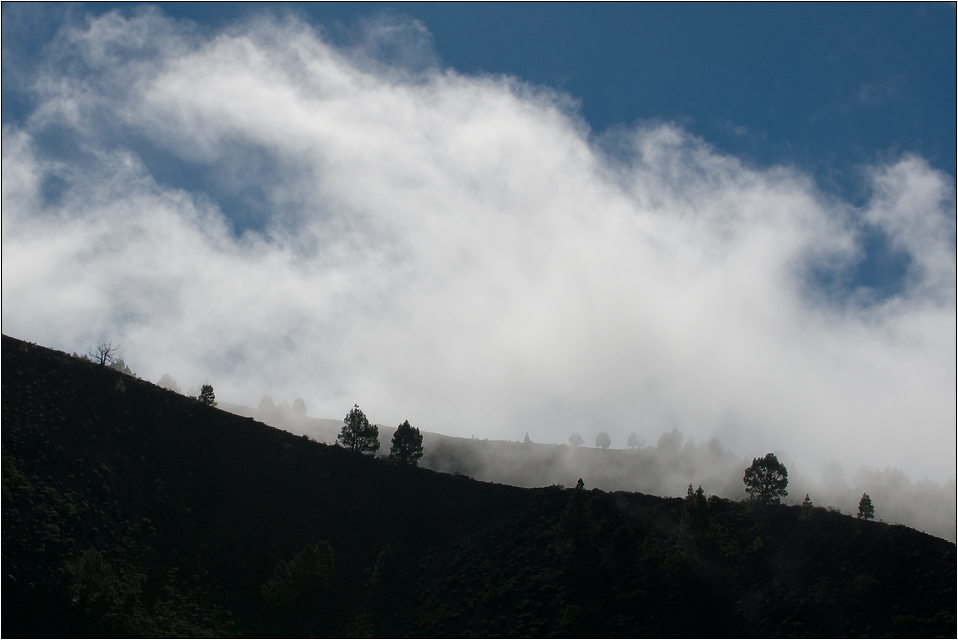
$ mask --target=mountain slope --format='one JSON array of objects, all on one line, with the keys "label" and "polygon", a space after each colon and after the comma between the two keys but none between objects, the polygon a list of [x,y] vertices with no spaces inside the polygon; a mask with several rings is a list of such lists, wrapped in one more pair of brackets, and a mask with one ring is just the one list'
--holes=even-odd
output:
[{"label": "mountain slope", "polygon": [[[750,462],[726,450],[714,439],[697,445],[675,429],[662,434],[657,445],[630,449],[601,449],[589,447],[456,437],[423,430],[424,455],[419,466],[447,473],[459,472],[477,479],[523,487],[539,487],[554,484],[574,485],[580,476],[590,486],[609,491],[625,491],[677,497],[685,495],[687,485],[702,486],[707,493],[733,499],[746,498],[742,474]],[[958,539],[957,513],[958,487],[953,480],[941,485],[925,480],[913,483],[900,469],[859,469],[848,486],[839,465],[834,461],[827,466],[822,482],[816,482],[789,464],[788,502],[799,504],[807,493],[816,504],[854,514],[863,493],[867,492],[875,503],[876,519],[905,525],[954,542]],[[220,408],[328,444],[335,443],[344,420],[310,418],[276,406],[256,409],[222,402]],[[379,425],[382,456],[386,455],[395,426]]]},{"label": "mountain slope", "polygon": [[4,336],[2,345],[3,559],[3,635],[8,636],[65,635],[386,635],[469,636],[934,635],[955,633],[955,545],[904,527],[857,520],[817,508],[803,515],[797,507],[760,507],[712,498],[704,512],[689,509],[685,500],[557,487],[523,489],[388,463],[315,442],[213,408],[118,372]]}]

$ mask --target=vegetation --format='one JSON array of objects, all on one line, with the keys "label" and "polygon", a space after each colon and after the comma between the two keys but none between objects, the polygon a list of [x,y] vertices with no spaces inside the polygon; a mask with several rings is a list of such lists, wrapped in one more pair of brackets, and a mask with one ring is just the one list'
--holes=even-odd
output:
[{"label": "vegetation", "polygon": [[213,388],[210,384],[203,384],[198,397],[199,402],[208,406],[215,407],[217,404],[215,400],[215,394]]},{"label": "vegetation", "polygon": [[337,442],[340,446],[352,451],[373,455],[380,449],[380,443],[378,437],[378,428],[370,423],[357,404],[345,416],[343,426]]},{"label": "vegetation", "polygon": [[779,503],[782,497],[787,496],[788,473],[786,468],[772,452],[761,458],[753,459],[751,466],[745,470],[745,474],[743,480],[746,486],[746,491],[751,499],[763,505]]},{"label": "vegetation", "polygon": [[857,517],[865,520],[874,519],[875,515],[875,510],[871,499],[867,493],[864,492],[859,503]]},{"label": "vegetation", "polygon": [[580,446],[584,444],[584,440],[578,432],[574,432],[569,438],[569,442],[571,446],[576,447]]},{"label": "vegetation", "polygon": [[611,439],[608,433],[604,432],[599,432],[596,437],[595,446],[602,449],[608,449],[611,445]]},{"label": "vegetation", "polygon": [[418,428],[411,427],[408,421],[404,421],[397,429],[392,439],[389,457],[399,462],[416,466],[423,455],[422,435]]},{"label": "vegetation", "polygon": [[117,362],[118,347],[113,347],[111,342],[99,342],[95,350],[91,350],[88,354],[92,361],[102,367],[111,366]]},{"label": "vegetation", "polygon": [[702,535],[708,532],[709,526],[709,514],[710,506],[701,485],[694,492],[690,483],[684,505],[685,511],[684,516],[686,525],[695,535]]},{"label": "vegetation", "polygon": [[164,373],[158,382],[158,386],[175,392],[180,394],[180,389],[174,378],[167,373]]},{"label": "vegetation", "polygon": [[771,504],[763,509],[694,491],[684,500],[556,486],[526,489],[476,481],[320,444],[223,411],[87,361],[4,337],[2,346],[3,564],[4,637],[413,636],[441,637],[604,636],[952,636],[955,632],[956,545],[917,531],[814,508],[804,520],[801,507]]}]

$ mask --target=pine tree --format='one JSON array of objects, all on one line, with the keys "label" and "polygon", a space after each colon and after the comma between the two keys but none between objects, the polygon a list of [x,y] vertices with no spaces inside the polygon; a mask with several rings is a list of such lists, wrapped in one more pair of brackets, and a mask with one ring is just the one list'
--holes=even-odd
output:
[{"label": "pine tree", "polygon": [[875,515],[874,507],[871,499],[867,493],[863,493],[859,505],[857,517],[865,520],[874,519]]},{"label": "pine tree", "polygon": [[380,446],[378,435],[378,427],[371,425],[366,417],[356,404],[345,417],[343,426],[336,443],[347,449],[373,455],[379,450]]},{"label": "pine tree", "polygon": [[788,495],[786,489],[788,482],[787,470],[772,452],[761,458],[753,459],[752,465],[746,470],[743,480],[746,486],[746,491],[752,499],[761,504],[778,504],[781,498]]},{"label": "pine tree", "polygon": [[423,448],[422,444],[423,438],[418,428],[411,427],[408,421],[404,421],[397,429],[392,439],[389,457],[394,460],[416,466],[419,460],[423,455]]},{"label": "pine tree", "polygon": [[197,399],[203,404],[214,407],[217,405],[213,388],[211,384],[204,384],[201,388],[199,395]]},{"label": "pine tree", "polygon": [[710,506],[703,490],[700,485],[697,490],[693,491],[692,484],[689,484],[687,494],[684,505],[685,509],[685,521],[693,532],[697,534],[701,534],[707,531],[709,527],[709,512]]}]

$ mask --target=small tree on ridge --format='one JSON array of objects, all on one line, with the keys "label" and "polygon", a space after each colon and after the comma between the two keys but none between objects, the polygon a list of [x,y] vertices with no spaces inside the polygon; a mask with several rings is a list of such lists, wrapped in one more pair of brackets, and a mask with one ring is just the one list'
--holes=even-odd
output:
[{"label": "small tree on ridge", "polygon": [[211,384],[203,384],[198,397],[199,402],[206,405],[214,407],[217,405],[213,388]]},{"label": "small tree on ridge", "polygon": [[859,505],[857,517],[865,520],[874,519],[875,515],[874,507],[871,499],[867,493],[863,493]]},{"label": "small tree on ridge", "polygon": [[389,457],[400,462],[417,466],[419,460],[423,455],[423,448],[422,444],[423,438],[418,428],[410,426],[409,421],[404,421],[397,429],[392,439]]},{"label": "small tree on ridge", "polygon": [[92,349],[89,354],[93,362],[103,367],[110,366],[117,362],[117,357],[118,347],[113,347],[111,342],[103,342],[98,343],[95,353]]},{"label": "small tree on ridge", "polygon": [[337,438],[337,444],[347,449],[373,455],[380,449],[380,442],[378,436],[378,427],[371,425],[366,417],[356,404],[345,417],[341,432]]}]

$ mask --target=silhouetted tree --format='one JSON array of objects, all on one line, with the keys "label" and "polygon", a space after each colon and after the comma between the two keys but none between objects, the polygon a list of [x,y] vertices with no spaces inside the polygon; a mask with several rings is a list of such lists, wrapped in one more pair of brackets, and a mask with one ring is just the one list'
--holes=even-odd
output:
[{"label": "silhouetted tree", "polygon": [[684,504],[685,515],[685,520],[690,529],[695,533],[703,533],[708,530],[709,522],[709,512],[710,506],[703,490],[700,485],[697,490],[693,491],[692,484],[689,484]]},{"label": "silhouetted tree", "polygon": [[93,362],[103,367],[110,366],[116,363],[117,357],[118,347],[113,347],[111,342],[99,342],[94,353],[93,349],[88,353]]},{"label": "silhouetted tree", "polygon": [[635,430],[628,436],[627,446],[630,448],[640,448],[644,445],[644,441],[640,441]]},{"label": "silhouetted tree", "polygon": [[808,494],[807,493],[801,505],[801,509],[800,518],[804,519],[808,519],[812,512],[813,504]]},{"label": "silhouetted tree", "polygon": [[574,447],[581,446],[585,442],[577,431],[570,436],[569,441],[570,445]]},{"label": "silhouetted tree", "polygon": [[416,466],[419,460],[423,455],[423,448],[422,444],[423,438],[418,428],[411,427],[408,421],[404,421],[397,429],[392,439],[389,457],[400,462],[409,464]]},{"label": "silhouetted tree", "polygon": [[746,491],[752,499],[761,504],[779,504],[781,497],[788,495],[786,489],[788,482],[786,467],[781,463],[773,453],[769,453],[762,458],[753,459],[752,465],[746,469],[743,480],[746,486]]},{"label": "silhouetted tree", "polygon": [[347,449],[373,455],[380,449],[380,443],[378,437],[378,427],[370,424],[358,405],[354,405],[345,418],[341,432],[337,438],[337,444]]},{"label": "silhouetted tree", "polygon": [[217,405],[213,388],[211,384],[204,384],[201,388],[198,398],[199,401],[203,404],[214,407]]},{"label": "silhouetted tree", "polygon": [[859,503],[858,512],[857,517],[865,520],[874,519],[875,513],[874,507],[871,499],[867,493],[863,493]]},{"label": "silhouetted tree", "polygon": [[609,448],[611,444],[611,440],[609,434],[605,432],[601,432],[596,435],[595,445],[600,448],[605,449]]},{"label": "silhouetted tree", "polygon": [[523,440],[524,444],[528,444],[532,443],[532,442],[529,436],[528,432],[526,432]]}]

